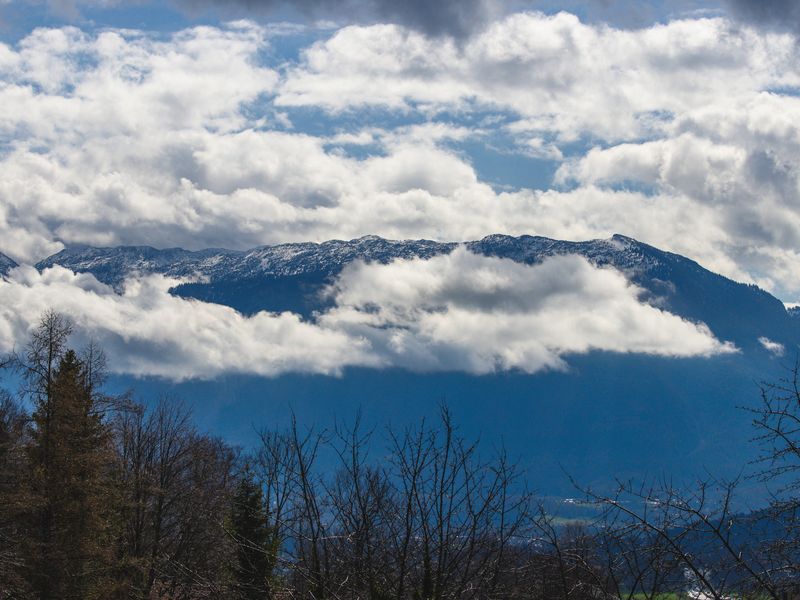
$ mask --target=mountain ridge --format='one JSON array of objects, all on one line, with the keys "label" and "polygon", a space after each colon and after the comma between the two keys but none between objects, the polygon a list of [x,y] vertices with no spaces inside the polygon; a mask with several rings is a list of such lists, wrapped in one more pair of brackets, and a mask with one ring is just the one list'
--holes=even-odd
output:
[{"label": "mountain ridge", "polygon": [[[350,248],[354,252],[343,252],[340,257],[343,263],[358,259],[366,260],[408,258],[416,256],[423,258],[450,252],[460,245],[478,253],[530,264],[549,256],[565,254],[581,254],[599,266],[609,264],[621,270],[645,266],[642,261],[629,260],[638,253],[641,257],[652,261],[654,255],[683,261],[701,270],[710,271],[689,257],[663,250],[621,234],[614,234],[609,238],[599,238],[583,241],[570,241],[531,235],[513,236],[499,233],[487,235],[479,240],[456,242],[442,242],[422,238],[397,240],[370,235],[349,240],[335,239],[319,242],[297,242],[257,246],[244,250],[213,248],[187,250],[179,247],[161,248],[145,245],[98,246],[84,245],[71,245],[33,265],[40,271],[57,264],[79,272],[94,272],[103,283],[119,284],[125,272],[175,274],[175,269],[159,269],[165,263],[177,268],[189,264],[212,269],[204,274],[211,276],[218,275],[213,268],[219,259],[238,260],[251,266],[254,258],[269,259],[274,261],[308,257],[315,251],[319,254]],[[263,268],[257,274],[281,275],[292,274],[286,270],[276,271]],[[512,244],[525,245],[523,251],[510,256],[508,251]],[[135,262],[122,263],[120,259],[126,256],[136,258]],[[401,249],[397,252],[380,255],[379,250]],[[106,266],[115,266],[119,271],[106,271]],[[508,250],[503,254],[497,251],[498,247],[504,247]],[[738,284],[735,280],[713,273],[717,276]],[[242,270],[238,269],[232,272],[241,276]],[[599,252],[604,248],[610,249],[610,253]],[[530,253],[531,248],[537,249],[538,253]],[[627,254],[628,260],[619,260]],[[228,276],[232,273],[225,270],[224,275]]]},{"label": "mountain ridge", "polygon": [[608,238],[583,241],[565,241],[540,236],[492,234],[479,240],[463,242],[441,242],[429,240],[390,240],[375,236],[366,236],[352,240],[335,240],[259,246],[248,250],[233,250],[214,248],[192,251],[179,248],[158,249],[148,246],[126,246],[99,248],[90,246],[71,246],[34,265],[39,271],[57,264],[74,271],[91,273],[99,280],[118,289],[131,274],[159,274],[192,281],[178,285],[172,291],[175,295],[228,305],[245,314],[266,310],[274,312],[292,311],[308,318],[330,305],[320,292],[348,264],[357,260],[386,263],[399,259],[419,258],[426,259],[452,252],[459,244],[480,255],[509,259],[520,263],[533,265],[555,255],[576,254],[583,256],[595,266],[616,268],[643,290],[642,300],[693,321],[706,323],[718,338],[758,350],[760,337],[795,347],[800,340],[800,323],[776,297],[751,284],[741,283],[708,270],[691,258],[665,251],[620,234]]}]

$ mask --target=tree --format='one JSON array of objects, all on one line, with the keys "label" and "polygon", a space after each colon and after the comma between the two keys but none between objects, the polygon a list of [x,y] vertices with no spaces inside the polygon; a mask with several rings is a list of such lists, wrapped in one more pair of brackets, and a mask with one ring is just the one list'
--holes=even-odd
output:
[{"label": "tree", "polygon": [[268,524],[268,518],[262,490],[247,467],[240,479],[233,501],[231,520],[232,534],[236,543],[236,560],[234,568],[236,596],[243,600],[263,600],[269,596],[269,583],[274,567],[274,550],[271,543],[272,537]]},{"label": "tree", "polygon": [[134,404],[116,413],[114,423],[116,454],[116,479],[121,497],[119,508],[120,527],[115,550],[119,584],[127,598],[167,597],[171,598],[222,597],[227,584],[225,570],[231,561],[234,545],[227,536],[223,521],[230,511],[234,462],[234,452],[219,440],[199,434],[191,424],[191,414],[175,399],[164,398],[149,410],[143,406]]},{"label": "tree", "polygon": [[800,360],[798,360],[785,377],[773,383],[762,383],[759,405],[749,409],[753,418],[752,423],[756,431],[755,441],[761,449],[761,454],[757,462],[760,468],[757,477],[768,486],[772,494],[772,500],[768,509],[760,512],[761,520],[770,530],[766,537],[765,552],[771,566],[770,574],[776,580],[778,588],[800,588],[800,515]]},{"label": "tree", "polygon": [[111,526],[110,436],[96,405],[92,379],[87,366],[74,351],[65,348],[71,329],[70,323],[53,313],[47,313],[33,336],[23,365],[34,407],[30,437],[25,447],[29,473],[26,484],[29,506],[24,516],[26,545],[26,575],[38,597],[44,599],[93,598],[108,570],[108,536]]},{"label": "tree", "polygon": [[753,440],[761,447],[761,456],[755,461],[756,473],[750,477],[765,484],[772,499],[766,507],[746,513],[738,512],[736,494],[741,481],[720,481],[710,476],[691,487],[677,487],[666,481],[649,487],[620,481],[614,494],[604,494],[586,491],[587,500],[596,504],[601,510],[596,529],[596,545],[605,550],[606,575],[613,581],[619,596],[656,598],[680,588],[681,580],[694,596],[722,600],[733,596],[776,599],[796,598],[800,580],[800,361],[789,372],[788,376],[773,383],[762,384],[760,404],[745,409],[751,414],[756,434]]},{"label": "tree", "polygon": [[24,477],[25,463],[22,449],[26,428],[26,416],[16,402],[6,392],[0,392],[0,599],[24,597],[23,591],[26,587],[20,573],[22,562],[22,547],[23,533],[21,529],[19,519],[26,502],[24,495],[20,493]]}]

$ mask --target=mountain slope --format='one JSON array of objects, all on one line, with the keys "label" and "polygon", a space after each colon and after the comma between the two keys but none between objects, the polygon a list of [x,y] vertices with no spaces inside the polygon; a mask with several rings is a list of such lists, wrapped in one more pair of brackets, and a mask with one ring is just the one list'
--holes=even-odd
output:
[{"label": "mountain slope", "polygon": [[427,241],[390,241],[372,235],[350,241],[334,240],[322,243],[298,243],[259,247],[245,251],[210,249],[192,252],[177,248],[161,250],[145,246],[127,246],[112,248],[97,248],[85,246],[70,247],[36,264],[40,270],[57,264],[78,272],[89,272],[105,283],[118,286],[131,273],[158,273],[178,278],[199,276],[212,282],[269,277],[297,276],[312,273],[336,274],[345,265],[355,260],[387,262],[396,258],[429,257],[452,251],[458,244]]},{"label": "mountain slope", "polygon": [[[95,248],[89,247],[69,248],[36,264],[39,270],[57,264],[78,272],[89,272],[103,282],[119,287],[129,275],[157,273],[176,278],[190,278],[198,281],[179,285],[173,290],[176,295],[229,305],[246,314],[263,310],[296,312],[306,317],[326,306],[319,291],[348,264],[355,260],[387,262],[400,258],[426,258],[451,252],[458,244],[423,240],[395,241],[369,236],[350,241],[333,240],[321,244],[305,243],[258,247],[247,251],[210,249],[193,252],[180,249],[159,250],[148,247]],[[624,272],[633,282],[646,290],[645,300],[691,320],[706,323],[718,338],[735,342],[740,348],[759,349],[762,337],[794,348],[800,338],[800,320],[792,318],[778,299],[754,286],[738,283],[709,271],[690,259],[617,235],[607,240],[571,242],[532,236],[491,235],[483,239],[464,244],[473,252],[533,265],[553,255],[580,254],[597,266],[612,266]]]},{"label": "mountain slope", "polygon": [[6,276],[10,270],[18,266],[17,263],[10,258],[0,252],[0,276]]},{"label": "mountain slope", "polygon": [[621,235],[615,235],[609,240],[597,240],[586,242],[565,242],[536,237],[491,236],[467,245],[474,251],[482,254],[507,258],[530,264],[538,262],[547,256],[573,253],[583,255],[594,264],[600,266],[610,265],[624,272],[632,282],[647,290],[646,300],[685,318],[706,323],[718,338],[733,341],[741,348],[759,348],[758,338],[763,337],[794,347],[800,340],[800,323],[793,319],[780,300],[755,286],[736,282],[706,269],[694,261],[677,254],[666,252]]}]

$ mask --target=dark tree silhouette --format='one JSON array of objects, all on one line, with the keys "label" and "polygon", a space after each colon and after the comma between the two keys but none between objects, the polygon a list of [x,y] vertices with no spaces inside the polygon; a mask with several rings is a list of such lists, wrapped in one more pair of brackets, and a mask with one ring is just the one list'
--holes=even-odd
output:
[{"label": "dark tree silhouette", "polygon": [[18,404],[6,392],[0,392],[0,599],[24,597],[27,586],[21,573],[23,565],[22,543],[24,538],[24,531],[22,527],[22,517],[27,501],[24,496],[21,483],[25,478],[25,463],[23,446],[25,442],[26,418]]},{"label": "dark tree silhouette", "polygon": [[272,545],[272,534],[270,530],[261,487],[255,480],[250,470],[246,468],[240,479],[232,500],[231,523],[231,533],[236,544],[236,560],[234,568],[236,595],[242,600],[263,600],[270,596],[270,581],[275,563],[274,549]]},{"label": "dark tree silhouette", "polygon": [[71,328],[67,322],[50,313],[43,320],[29,349],[26,367],[35,404],[29,441],[26,450],[28,464],[26,534],[28,579],[38,596],[44,600],[89,598],[98,590],[109,571],[110,514],[112,509],[110,471],[111,457],[109,432],[96,408],[87,366],[74,351],[63,349]]}]

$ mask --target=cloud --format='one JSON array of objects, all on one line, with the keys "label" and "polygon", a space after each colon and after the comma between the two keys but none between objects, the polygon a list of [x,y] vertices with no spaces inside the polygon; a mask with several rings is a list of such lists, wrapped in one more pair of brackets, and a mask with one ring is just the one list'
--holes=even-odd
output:
[{"label": "cloud", "polygon": [[267,376],[288,372],[336,374],[346,365],[376,365],[378,359],[371,354],[365,342],[339,332],[302,322],[298,316],[289,313],[277,314],[263,313],[247,318],[224,306],[172,297],[167,290],[177,282],[157,276],[128,281],[123,294],[119,295],[89,275],[77,275],[60,267],[53,267],[40,274],[30,267],[22,267],[12,272],[9,280],[0,283],[0,343],[5,351],[23,342],[43,311],[52,308],[69,316],[83,334],[99,341],[109,354],[112,371],[144,376],[155,376],[178,380],[190,378],[208,379],[226,373],[249,373]]},{"label": "cloud", "polygon": [[783,356],[785,353],[785,345],[773,341],[766,337],[758,337],[759,344],[760,343],[764,349],[774,356],[779,357]]},{"label": "cloud", "polygon": [[800,5],[794,0],[725,0],[734,15],[746,23],[770,28],[778,30],[800,32]]},{"label": "cloud", "polygon": [[611,141],[657,134],[672,115],[725,98],[747,96],[768,86],[798,83],[796,48],[790,36],[760,33],[751,29],[735,27],[724,19],[686,19],[630,31],[583,23],[575,16],[565,12],[550,16],[535,12],[514,14],[495,22],[463,45],[432,40],[398,26],[347,27],[305,50],[301,64],[290,70],[279,88],[276,103],[281,106],[320,106],[334,112],[366,106],[378,106],[396,110],[424,107],[428,111],[465,110],[500,106],[522,118],[516,131],[555,133],[563,141],[575,140],[586,133]]},{"label": "cloud", "polygon": [[57,266],[40,273],[29,267],[14,268],[7,280],[0,280],[0,348],[6,351],[24,342],[43,311],[51,308],[70,316],[83,334],[97,340],[109,352],[111,368],[117,372],[174,379],[210,378],[227,373],[249,373],[267,376],[296,372],[336,375],[348,367],[396,367],[419,371],[459,371],[481,374],[512,369],[532,373],[545,369],[565,369],[568,356],[593,351],[630,352],[669,356],[707,356],[735,351],[733,347],[717,340],[705,325],[692,323],[639,301],[640,291],[616,271],[596,268],[579,256],[555,257],[535,267],[472,254],[461,248],[448,255],[427,260],[399,260],[387,265],[356,263],[345,270],[329,291],[335,306],[310,322],[290,313],[260,313],[248,318],[224,306],[175,297],[167,290],[177,282],[157,276],[128,280],[121,295],[87,274],[76,274]]},{"label": "cloud", "polygon": [[[520,13],[498,21],[461,43],[428,37],[398,25],[344,27],[305,49],[297,61],[281,56],[269,27],[239,21],[220,27],[198,27],[161,35],[122,30],[38,29],[13,46],[0,46],[0,251],[23,263],[37,261],[69,244],[250,248],[260,244],[379,235],[390,238],[476,239],[492,233],[535,234],[565,239],[604,238],[618,232],[690,257],[727,276],[757,283],[790,300],[800,292],[798,197],[800,99],[775,91],[800,84],[796,45],[791,36],[737,26],[724,19],[684,19],[632,31],[589,25],[568,14]],[[481,161],[481,153],[503,135],[524,156],[564,162],[551,189],[494,189],[486,181],[501,178]]]},{"label": "cloud", "polygon": [[61,246],[57,240],[76,241],[82,237],[95,243],[120,239],[117,233],[131,226],[151,227],[166,239],[163,222],[183,231],[194,229],[201,215],[168,199],[180,195],[181,180],[194,178],[191,139],[235,132],[249,122],[243,111],[246,104],[271,91],[278,79],[274,70],[258,65],[254,56],[268,45],[265,30],[248,23],[235,23],[225,28],[201,27],[182,31],[162,40],[139,32],[105,31],[91,36],[75,28],[38,29],[21,41],[17,49],[0,44],[0,103],[5,108],[0,115],[0,173],[0,230],[10,254],[27,259],[52,252]]},{"label": "cloud", "polygon": [[800,98],[763,92],[744,103],[719,104],[688,111],[672,123],[665,137],[659,140],[620,144],[604,148],[595,147],[584,155],[562,164],[555,179],[562,183],[573,181],[581,185],[595,185],[608,188],[639,184],[675,196],[690,198],[692,202],[709,208],[727,240],[729,259],[752,275],[738,275],[753,278],[766,288],[791,290],[790,282],[800,275],[797,248],[800,244],[800,162],[796,158],[800,150],[800,129],[796,126],[800,115]]},{"label": "cloud", "polygon": [[527,372],[565,368],[564,355],[585,353],[594,350],[641,353],[668,356],[706,356],[735,350],[729,345],[718,342],[705,325],[694,324],[638,300],[641,292],[615,270],[595,268],[580,256],[553,257],[534,267],[507,260],[483,257],[459,248],[449,255],[423,260],[396,261],[388,265],[358,263],[346,268],[330,292],[338,306],[320,317],[320,324],[369,339],[380,354],[391,357],[392,364],[416,370],[466,370],[473,373],[489,373],[498,370],[518,369]]},{"label": "cloud", "polygon": [[495,0],[438,0],[434,2],[427,0],[405,0],[401,2],[393,0],[291,0],[176,0],[176,4],[190,10],[218,9],[225,14],[250,17],[260,13],[270,15],[282,10],[290,9],[317,19],[332,19],[349,23],[389,22],[401,25],[434,37],[444,35],[460,38],[468,35],[485,24],[502,3]]}]

